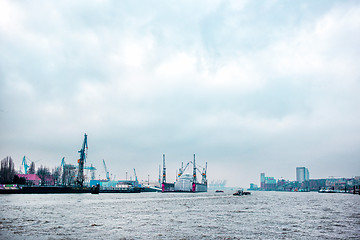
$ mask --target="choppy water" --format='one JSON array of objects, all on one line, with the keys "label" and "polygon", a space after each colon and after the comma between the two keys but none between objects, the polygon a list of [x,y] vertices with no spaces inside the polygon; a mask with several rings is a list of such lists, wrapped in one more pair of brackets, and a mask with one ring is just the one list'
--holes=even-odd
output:
[{"label": "choppy water", "polygon": [[10,195],[0,195],[0,202],[1,209],[0,218],[0,239],[360,239],[360,196],[347,194],[292,193],[282,192],[254,192],[249,196],[232,196],[231,192],[225,193],[217,193],[210,192],[193,194],[169,193],[111,194],[92,195],[88,194]]}]

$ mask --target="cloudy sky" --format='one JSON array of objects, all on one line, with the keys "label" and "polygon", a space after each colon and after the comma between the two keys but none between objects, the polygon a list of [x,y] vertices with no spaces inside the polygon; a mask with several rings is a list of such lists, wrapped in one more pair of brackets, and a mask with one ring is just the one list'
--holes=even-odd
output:
[{"label": "cloudy sky", "polygon": [[18,170],[23,156],[41,165],[56,167],[64,156],[66,162],[76,164],[84,133],[88,134],[88,164],[92,163],[98,168],[97,175],[105,176],[101,159],[105,159],[110,172],[118,178],[123,178],[135,168],[140,179],[157,180],[163,152],[167,155],[168,181],[174,181],[177,168],[184,162],[190,161],[195,152],[198,164],[203,166],[208,162],[208,180],[226,179],[229,186],[247,186],[251,182],[259,183],[260,171],[276,178],[295,179],[295,168],[302,165],[309,168],[311,178],[323,178],[331,176],[352,177],[360,174],[360,1],[112,1],[12,1],[0,0],[0,157],[12,156]]}]

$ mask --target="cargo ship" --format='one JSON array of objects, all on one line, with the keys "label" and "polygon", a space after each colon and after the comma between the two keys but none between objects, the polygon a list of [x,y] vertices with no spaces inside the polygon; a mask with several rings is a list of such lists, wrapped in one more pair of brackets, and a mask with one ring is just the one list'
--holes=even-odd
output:
[{"label": "cargo ship", "polygon": [[9,185],[4,185],[4,187],[0,189],[0,194],[41,194],[62,193],[91,193],[93,189],[93,188],[89,187],[85,187],[65,186],[24,186],[13,184]]},{"label": "cargo ship", "polygon": [[[206,176],[207,168],[207,162],[205,169],[204,167],[201,173],[195,162],[195,153],[193,161],[188,162],[185,167],[182,165],[177,175],[177,179],[175,183],[167,183],[166,180],[165,156],[165,154],[163,154],[163,155],[163,174],[161,186],[162,186],[162,192],[207,192],[207,180]],[[187,168],[191,163],[193,166],[193,173],[191,174],[189,173],[185,174],[185,172]],[[202,177],[201,176],[201,181],[200,183],[197,179],[197,172],[200,172]]]}]

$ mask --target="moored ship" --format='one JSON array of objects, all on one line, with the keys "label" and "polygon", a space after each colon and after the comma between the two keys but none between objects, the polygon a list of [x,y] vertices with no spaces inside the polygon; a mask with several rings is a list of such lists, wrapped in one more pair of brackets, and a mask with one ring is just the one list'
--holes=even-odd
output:
[{"label": "moored ship", "polygon": [[[163,156],[163,169],[162,188],[162,192],[207,192],[207,177],[206,179],[207,163],[205,169],[204,167],[201,173],[200,171],[196,165],[195,160],[195,153],[194,156],[194,160],[187,163],[185,167],[182,165],[177,176],[177,179],[175,183],[166,183],[166,178],[165,157],[165,153]],[[184,174],[187,168],[192,162],[193,168],[193,172],[192,174],[188,173]],[[197,177],[197,172],[200,172],[202,177],[200,182],[198,182]]]}]

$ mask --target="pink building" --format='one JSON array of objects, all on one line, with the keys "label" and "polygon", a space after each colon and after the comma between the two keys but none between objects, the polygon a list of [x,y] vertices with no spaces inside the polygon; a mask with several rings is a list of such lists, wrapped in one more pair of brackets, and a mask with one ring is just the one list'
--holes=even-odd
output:
[{"label": "pink building", "polygon": [[26,183],[30,185],[40,185],[41,181],[41,179],[35,174],[18,174],[16,175],[20,178],[22,177],[26,179]]},{"label": "pink building", "polygon": [[44,184],[42,185],[53,185],[51,186],[55,185],[55,181],[53,177],[54,176],[45,176],[44,180]]}]

